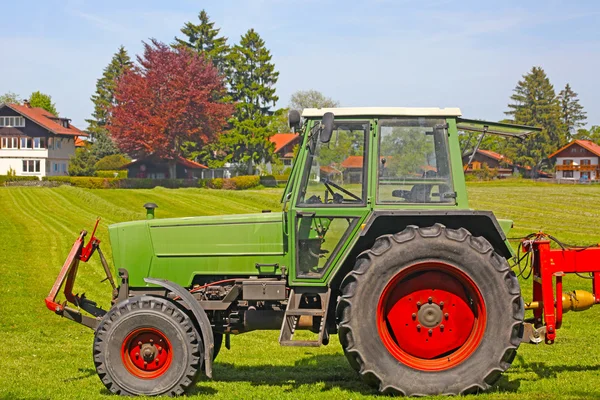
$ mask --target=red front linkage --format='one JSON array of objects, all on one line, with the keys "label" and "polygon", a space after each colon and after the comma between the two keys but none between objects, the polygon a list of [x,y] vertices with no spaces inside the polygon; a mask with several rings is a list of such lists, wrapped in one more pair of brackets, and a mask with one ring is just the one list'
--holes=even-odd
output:
[{"label": "red front linkage", "polygon": [[[533,253],[532,267],[533,271],[533,301],[526,304],[525,308],[533,310],[534,316],[533,324],[536,329],[545,328],[545,340],[546,344],[552,344],[556,337],[556,329],[561,328],[563,313],[570,310],[581,311],[589,308],[593,305],[600,303],[600,247],[564,247],[560,249],[551,249],[549,237],[541,232],[533,238],[522,241],[523,250]],[[593,294],[582,290],[576,290],[567,294],[562,293],[562,279],[564,275],[571,273],[579,274],[586,273],[591,274]]]},{"label": "red front linkage", "polygon": [[93,329],[97,328],[98,320],[81,314],[79,310],[68,307],[66,302],[62,304],[57,302],[56,298],[61,287],[64,283],[64,294],[67,301],[88,312],[96,317],[100,317],[104,315],[105,311],[97,307],[95,302],[88,300],[83,293],[81,296],[73,294],[73,288],[80,261],[87,262],[96,250],[97,250],[106,274],[114,290],[117,290],[111,273],[107,263],[99,247],[100,240],[94,236],[101,218],[97,218],[92,234],[86,246],[84,243],[87,231],[82,231],[72,247],[50,292],[45,300],[47,308],[55,313],[83,324]]}]

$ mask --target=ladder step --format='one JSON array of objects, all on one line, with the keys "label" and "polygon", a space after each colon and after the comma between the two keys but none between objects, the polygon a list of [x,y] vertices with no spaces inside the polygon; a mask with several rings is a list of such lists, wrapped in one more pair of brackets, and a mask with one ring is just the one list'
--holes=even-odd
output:
[{"label": "ladder step", "polygon": [[325,313],[323,310],[319,309],[296,309],[294,310],[290,310],[286,312],[286,316],[319,316],[323,317]]}]

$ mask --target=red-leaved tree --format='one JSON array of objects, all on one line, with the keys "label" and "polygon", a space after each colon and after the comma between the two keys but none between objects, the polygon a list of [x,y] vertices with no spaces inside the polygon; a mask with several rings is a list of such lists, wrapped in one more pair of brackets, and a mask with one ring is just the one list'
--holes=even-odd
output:
[{"label": "red-leaved tree", "polygon": [[115,92],[116,105],[111,109],[108,128],[112,136],[122,151],[135,157],[140,157],[152,154],[170,161],[171,167],[170,176],[175,177],[175,160],[181,153],[181,145],[185,142],[207,143],[220,133],[233,111],[233,105],[224,103],[220,101],[225,93],[223,79],[210,61],[206,61],[203,57],[184,48],[173,49],[167,45],[156,40],[152,39],[150,43],[145,43],[143,56],[137,56],[138,64],[126,71],[118,82]]}]

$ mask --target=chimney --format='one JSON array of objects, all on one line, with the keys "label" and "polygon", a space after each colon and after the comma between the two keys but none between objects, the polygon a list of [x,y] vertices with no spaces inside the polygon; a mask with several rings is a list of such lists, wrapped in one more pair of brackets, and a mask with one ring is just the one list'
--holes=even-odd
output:
[{"label": "chimney", "polygon": [[29,100],[24,100],[24,106],[28,108],[32,108],[31,107]]}]

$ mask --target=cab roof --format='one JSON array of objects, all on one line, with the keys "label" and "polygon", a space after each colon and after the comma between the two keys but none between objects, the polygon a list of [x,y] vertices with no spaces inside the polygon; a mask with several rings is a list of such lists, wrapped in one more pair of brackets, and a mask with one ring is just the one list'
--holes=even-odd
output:
[{"label": "cab roof", "polygon": [[307,108],[303,110],[302,117],[321,117],[328,112],[332,112],[334,117],[343,116],[405,116],[428,117],[432,116],[447,117],[457,117],[462,115],[460,108],[430,108],[408,107],[342,107],[338,108]]}]

